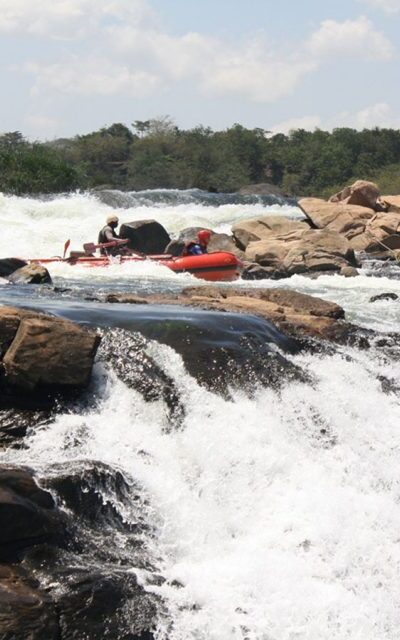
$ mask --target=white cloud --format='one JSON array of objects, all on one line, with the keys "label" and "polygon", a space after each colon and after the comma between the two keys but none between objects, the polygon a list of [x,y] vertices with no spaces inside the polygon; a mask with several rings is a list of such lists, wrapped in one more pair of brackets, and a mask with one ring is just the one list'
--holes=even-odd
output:
[{"label": "white cloud", "polygon": [[261,102],[271,102],[290,93],[305,74],[309,73],[315,69],[316,63],[308,59],[293,59],[289,57],[277,59],[262,40],[254,40],[250,43],[233,48],[222,41],[195,33],[189,33],[177,38],[154,30],[145,32],[127,27],[118,27],[109,30],[110,38],[120,53],[126,56],[142,56],[149,65],[156,65],[160,72],[171,80],[192,79],[197,82],[203,93],[244,95],[249,100]]},{"label": "white cloud", "polygon": [[400,118],[387,103],[381,102],[366,107],[353,114],[346,112],[339,115],[340,124],[334,126],[350,126],[357,129],[372,128],[376,127],[385,128],[400,128]]},{"label": "white cloud", "polygon": [[42,65],[35,63],[26,64],[26,71],[35,75],[36,79],[32,91],[33,96],[40,95],[42,91],[50,88],[62,93],[82,95],[92,95],[109,96],[122,93],[138,97],[146,96],[161,85],[160,79],[156,76],[141,70],[133,71],[125,66],[116,66],[104,59],[96,58],[82,59],[77,57],[73,57],[64,62],[50,65]]},{"label": "white cloud", "polygon": [[370,6],[374,8],[381,9],[387,13],[395,13],[400,12],[400,0],[358,0],[362,3]]},{"label": "white cloud", "polygon": [[306,46],[309,52],[318,57],[331,56],[359,56],[357,57],[380,59],[384,60],[392,57],[394,50],[393,46],[387,38],[381,33],[375,30],[371,22],[366,17],[361,17],[356,20],[347,20],[343,22],[337,22],[333,20],[327,20],[322,22],[320,28],[311,37]]},{"label": "white cloud", "polygon": [[131,24],[139,24],[145,20],[151,19],[155,16],[145,0],[116,0],[112,2],[106,0],[0,0],[0,32],[15,33],[20,32],[40,36],[75,38],[91,32],[104,20],[129,20]]}]

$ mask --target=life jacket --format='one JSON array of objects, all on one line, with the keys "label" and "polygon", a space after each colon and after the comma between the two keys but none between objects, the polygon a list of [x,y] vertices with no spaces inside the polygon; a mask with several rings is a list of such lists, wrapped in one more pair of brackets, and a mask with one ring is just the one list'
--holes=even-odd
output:
[{"label": "life jacket", "polygon": [[[109,237],[109,232],[111,232],[113,238],[118,238],[118,236],[115,231],[111,226],[107,225],[105,225],[101,230],[99,233],[98,238],[98,244],[103,244],[109,242],[110,242],[110,238],[106,236],[108,235]],[[101,247],[100,251],[102,255],[107,255],[108,253],[112,253],[114,252],[110,249],[107,250],[102,248]]]},{"label": "life jacket", "polygon": [[182,252],[182,256],[196,255],[200,255],[204,253],[206,253],[206,251],[198,242],[194,241],[189,241],[191,242],[186,243]]}]

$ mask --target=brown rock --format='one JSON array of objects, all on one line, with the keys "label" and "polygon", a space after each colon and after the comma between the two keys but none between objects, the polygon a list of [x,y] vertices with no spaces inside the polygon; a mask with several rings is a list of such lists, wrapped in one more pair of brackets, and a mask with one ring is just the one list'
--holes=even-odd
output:
[{"label": "brown rock", "polygon": [[230,311],[239,311],[259,315],[273,322],[282,330],[292,335],[301,335],[332,340],[344,340],[350,331],[350,325],[342,321],[345,313],[339,305],[308,295],[289,290],[270,288],[247,290],[233,288],[221,289],[216,287],[209,286],[205,287],[191,287],[184,290],[181,300],[187,297],[189,303],[212,309]]},{"label": "brown rock", "polygon": [[52,281],[49,273],[46,268],[39,264],[32,263],[18,269],[10,274],[8,277],[8,279],[11,283],[20,285],[31,284],[38,284],[51,283]]},{"label": "brown rock", "polygon": [[96,333],[88,331],[68,321],[42,314],[28,313],[12,308],[3,308],[2,312],[11,324],[14,331],[15,323],[10,317],[16,314],[20,316],[20,321],[13,341],[3,358],[3,363],[8,384],[31,390],[42,385],[55,388],[75,387],[86,386],[90,378],[94,358],[100,339]]},{"label": "brown rock", "polygon": [[300,232],[296,231],[282,236],[271,236],[267,241],[252,242],[248,245],[245,258],[251,262],[256,262],[263,266],[273,267],[278,271],[287,275],[316,271],[339,271],[343,266],[354,265],[355,261],[354,253],[347,239],[336,232],[325,229],[319,230],[302,228]]},{"label": "brown rock", "polygon": [[380,193],[378,186],[374,183],[362,180],[358,180],[350,186],[346,187],[340,192],[332,196],[329,201],[334,203],[343,201],[347,204],[371,208],[374,210],[380,209],[379,199]]},{"label": "brown rock", "polygon": [[291,220],[283,216],[273,215],[240,221],[232,227],[232,232],[235,240],[240,249],[245,250],[250,242],[256,242],[262,240],[267,240],[273,236],[280,235],[284,235],[296,231],[302,231],[309,228],[308,224],[304,221]]},{"label": "brown rock", "polygon": [[400,213],[400,195],[390,195],[386,196],[382,196],[381,201],[386,205],[388,214],[389,213]]},{"label": "brown rock", "polygon": [[359,275],[359,273],[357,269],[354,267],[348,266],[346,267],[342,267],[339,274],[345,277],[355,277]]}]

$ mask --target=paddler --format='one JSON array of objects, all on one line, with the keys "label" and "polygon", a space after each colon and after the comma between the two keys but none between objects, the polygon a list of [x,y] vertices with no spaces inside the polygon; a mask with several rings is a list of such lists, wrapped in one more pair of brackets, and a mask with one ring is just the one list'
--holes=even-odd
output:
[{"label": "paddler", "polygon": [[211,238],[211,232],[206,229],[201,229],[197,234],[197,242],[195,241],[189,242],[184,248],[182,255],[184,256],[193,255],[191,256],[200,255],[207,253],[207,248]]},{"label": "paddler", "polygon": [[115,255],[128,252],[126,246],[127,240],[121,240],[116,232],[119,222],[117,215],[112,215],[107,217],[105,226],[100,231],[98,237],[98,244],[102,244],[114,242],[114,246],[110,246],[105,248],[101,247],[100,250],[101,254],[105,255],[110,254]]}]

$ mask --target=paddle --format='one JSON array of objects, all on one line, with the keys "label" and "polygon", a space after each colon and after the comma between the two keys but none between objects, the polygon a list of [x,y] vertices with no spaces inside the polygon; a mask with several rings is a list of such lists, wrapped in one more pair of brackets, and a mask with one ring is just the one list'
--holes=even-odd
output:
[{"label": "paddle", "polygon": [[65,242],[64,246],[63,259],[65,259],[67,251],[70,245],[70,239],[69,239]]},{"label": "paddle", "polygon": [[127,244],[129,240],[127,239],[123,239],[125,240],[111,241],[106,243],[102,243],[96,244],[92,242],[93,243],[85,243],[83,246],[84,251],[87,253],[93,253],[96,249],[101,248],[109,248],[114,247],[119,245],[123,245]]}]

